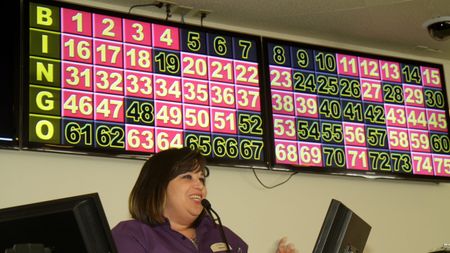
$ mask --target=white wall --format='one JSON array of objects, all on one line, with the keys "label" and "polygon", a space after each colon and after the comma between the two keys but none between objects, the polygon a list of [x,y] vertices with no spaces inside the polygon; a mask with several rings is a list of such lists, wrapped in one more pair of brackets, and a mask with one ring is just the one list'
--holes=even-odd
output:
[{"label": "white wall", "polygon": [[[247,241],[252,253],[265,253],[274,252],[275,241],[285,235],[304,253],[312,251],[315,242],[331,198],[338,198],[371,224],[373,228],[364,253],[391,253],[395,252],[424,253],[436,248],[446,242],[450,242],[450,184],[444,183],[440,184],[406,181],[371,180],[360,178],[305,174],[297,174],[289,181],[283,185],[271,190],[263,188],[256,180],[251,170],[221,167],[213,167],[211,176],[208,180],[209,198],[215,209],[220,213],[223,223],[233,229]],[[25,151],[0,150],[0,208],[63,197],[93,192],[99,192],[111,227],[121,220],[128,218],[127,205],[128,194],[144,161]],[[445,64],[447,80],[450,83],[450,62],[445,62],[361,47],[279,34],[268,31],[248,31],[239,29],[244,32],[360,51],[427,61]],[[288,178],[288,173],[268,171],[257,171],[258,176],[268,185],[274,185]],[[236,28],[217,25],[217,27],[238,31]]]}]

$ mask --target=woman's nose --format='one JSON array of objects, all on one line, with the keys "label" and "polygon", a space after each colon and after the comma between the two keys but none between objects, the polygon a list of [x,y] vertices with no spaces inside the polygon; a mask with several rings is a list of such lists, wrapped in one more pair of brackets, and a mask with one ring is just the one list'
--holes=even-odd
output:
[{"label": "woman's nose", "polygon": [[194,181],[194,185],[196,188],[203,189],[205,187],[202,179],[198,178],[197,177]]}]

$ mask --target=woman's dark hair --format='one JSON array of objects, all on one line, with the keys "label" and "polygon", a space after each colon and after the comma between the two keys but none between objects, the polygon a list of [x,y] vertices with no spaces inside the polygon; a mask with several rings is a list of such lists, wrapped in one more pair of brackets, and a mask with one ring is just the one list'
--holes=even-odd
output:
[{"label": "woman's dark hair", "polygon": [[163,213],[167,187],[170,181],[180,174],[191,172],[203,171],[205,177],[209,176],[209,171],[206,166],[206,158],[198,151],[186,147],[182,148],[173,148],[162,151],[150,157],[144,164],[129,197],[129,210],[132,217],[137,220],[150,225],[162,224],[165,220]]}]

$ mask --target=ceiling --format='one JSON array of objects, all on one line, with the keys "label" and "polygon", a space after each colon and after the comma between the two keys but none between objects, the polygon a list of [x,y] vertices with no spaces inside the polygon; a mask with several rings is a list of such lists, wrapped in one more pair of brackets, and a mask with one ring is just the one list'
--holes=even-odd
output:
[{"label": "ceiling", "polygon": [[[208,27],[208,22],[275,32],[292,36],[301,36],[324,40],[328,40],[403,53],[423,57],[438,58],[445,61],[450,60],[450,39],[442,41],[437,41],[431,38],[423,25],[429,19],[441,16],[450,16],[450,0],[270,0],[174,0],[164,1],[172,4],[171,10],[173,14],[170,20],[179,21],[182,15],[187,19],[196,17],[200,20],[198,13],[203,10],[209,13],[203,21],[203,25]],[[156,0],[94,0],[103,6],[112,8],[117,7],[122,11],[128,11],[132,5],[153,4]],[[139,15],[144,15],[149,12],[159,13],[165,17],[166,9],[149,6],[145,7],[132,7],[132,13]],[[67,1],[94,5],[93,1],[83,0],[69,0]]]}]

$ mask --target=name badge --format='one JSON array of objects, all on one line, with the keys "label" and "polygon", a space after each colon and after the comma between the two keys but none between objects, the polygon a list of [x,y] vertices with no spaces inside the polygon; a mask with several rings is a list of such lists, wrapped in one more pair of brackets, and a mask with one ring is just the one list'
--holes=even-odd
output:
[{"label": "name badge", "polygon": [[[222,252],[227,250],[226,244],[222,242],[217,242],[219,243],[215,243],[210,246],[210,247],[213,253],[214,252]],[[231,246],[229,246],[229,247],[231,251]]]}]

